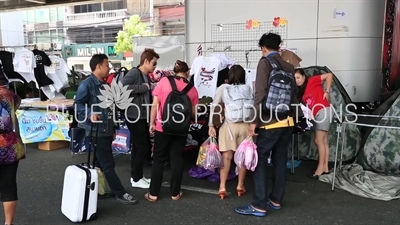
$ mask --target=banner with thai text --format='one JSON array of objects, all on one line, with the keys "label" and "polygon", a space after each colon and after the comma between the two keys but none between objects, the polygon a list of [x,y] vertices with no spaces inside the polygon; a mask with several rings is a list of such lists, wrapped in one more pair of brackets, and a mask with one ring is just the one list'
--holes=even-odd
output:
[{"label": "banner with thai text", "polygon": [[55,111],[37,110],[17,110],[16,115],[18,119],[20,135],[23,143],[25,144],[30,143],[35,143],[51,141],[70,141],[69,132],[69,127],[71,120],[69,114]]}]

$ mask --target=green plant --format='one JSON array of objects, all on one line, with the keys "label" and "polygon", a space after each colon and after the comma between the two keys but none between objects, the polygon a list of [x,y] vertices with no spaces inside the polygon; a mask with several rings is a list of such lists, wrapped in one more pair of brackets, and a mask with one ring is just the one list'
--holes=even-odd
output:
[{"label": "green plant", "polygon": [[141,19],[139,15],[134,15],[127,19],[125,20],[123,30],[119,31],[117,37],[116,36],[117,41],[115,47],[115,51],[117,54],[121,54],[129,51],[133,51],[133,44],[132,42],[134,37],[143,36],[155,36],[147,29],[147,25],[141,22]]}]

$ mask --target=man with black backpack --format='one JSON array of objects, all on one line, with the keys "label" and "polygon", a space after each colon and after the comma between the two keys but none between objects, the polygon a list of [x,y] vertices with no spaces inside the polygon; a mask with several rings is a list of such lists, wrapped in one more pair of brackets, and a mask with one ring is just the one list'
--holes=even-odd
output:
[{"label": "man with black backpack", "polygon": [[128,90],[132,90],[130,97],[133,97],[132,104],[125,112],[126,122],[131,135],[131,143],[132,147],[131,154],[131,179],[132,187],[148,189],[150,185],[150,179],[145,178],[143,175],[143,169],[147,156],[151,149],[148,122],[149,114],[149,110],[152,103],[151,85],[148,73],[152,73],[155,70],[159,56],[153,49],[145,49],[141,56],[139,67],[131,69],[128,73],[121,78],[119,78],[123,86],[128,86]]},{"label": "man with black backpack", "polygon": [[[285,190],[287,169],[286,165],[288,152],[293,128],[295,115],[298,110],[294,107],[298,104],[297,95],[297,87],[295,83],[294,72],[294,66],[284,61],[279,54],[279,49],[282,42],[280,35],[272,33],[262,35],[259,41],[259,47],[261,48],[263,56],[258,63],[255,84],[255,97],[254,104],[256,111],[256,115],[255,120],[249,125],[249,135],[253,136],[257,135],[256,143],[258,155],[258,164],[253,176],[255,189],[252,204],[242,207],[238,207],[234,210],[241,215],[251,215],[261,217],[266,216],[267,207],[276,210],[280,209]],[[270,195],[267,194],[267,162],[272,151],[273,177],[273,187]],[[255,133],[257,127],[257,134]]]}]

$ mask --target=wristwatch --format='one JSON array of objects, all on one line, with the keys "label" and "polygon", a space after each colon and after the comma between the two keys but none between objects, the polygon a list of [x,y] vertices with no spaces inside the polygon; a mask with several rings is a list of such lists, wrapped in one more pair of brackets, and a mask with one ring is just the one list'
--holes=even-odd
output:
[{"label": "wristwatch", "polygon": [[330,92],[329,91],[325,89],[325,93],[330,94]]}]

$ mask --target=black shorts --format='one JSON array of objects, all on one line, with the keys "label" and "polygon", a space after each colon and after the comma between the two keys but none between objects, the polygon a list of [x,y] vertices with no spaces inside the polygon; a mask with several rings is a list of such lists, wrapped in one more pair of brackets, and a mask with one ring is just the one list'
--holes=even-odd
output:
[{"label": "black shorts", "polygon": [[0,201],[3,202],[17,201],[18,200],[17,187],[17,177],[18,161],[14,163],[7,165],[0,165]]}]

